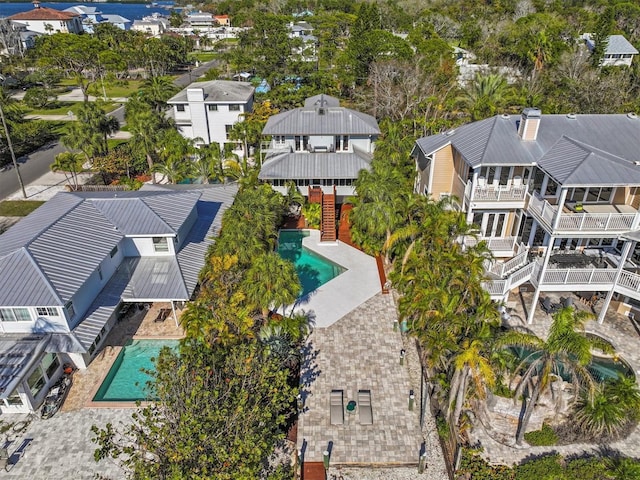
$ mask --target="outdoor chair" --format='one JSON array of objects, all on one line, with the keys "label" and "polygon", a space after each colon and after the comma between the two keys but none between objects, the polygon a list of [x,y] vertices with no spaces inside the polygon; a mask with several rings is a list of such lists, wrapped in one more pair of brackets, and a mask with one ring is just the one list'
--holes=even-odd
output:
[{"label": "outdoor chair", "polygon": [[343,390],[332,390],[330,397],[330,421],[331,425],[340,425],[344,424],[344,411],[343,394]]},{"label": "outdoor chair", "polygon": [[359,418],[360,424],[365,425],[369,425],[373,424],[372,408],[371,403],[371,394],[370,390],[358,390]]},{"label": "outdoor chair", "polygon": [[158,314],[154,320],[154,323],[159,323],[164,322],[171,312],[171,309],[170,309],[163,308],[159,310]]},{"label": "outdoor chair", "polygon": [[542,309],[545,313],[550,314],[556,313],[559,309],[559,305],[555,304],[552,303],[550,297],[545,297],[541,302],[541,307]]},{"label": "outdoor chair", "polygon": [[569,297],[565,298],[561,298],[561,304],[563,308],[572,307],[573,307],[574,303],[573,304],[573,299],[572,297]]},{"label": "outdoor chair", "polygon": [[33,438],[27,438],[22,441],[20,446],[16,449],[10,457],[9,457],[5,467],[5,470],[9,471],[18,463],[21,458],[25,455],[27,447],[33,442]]}]

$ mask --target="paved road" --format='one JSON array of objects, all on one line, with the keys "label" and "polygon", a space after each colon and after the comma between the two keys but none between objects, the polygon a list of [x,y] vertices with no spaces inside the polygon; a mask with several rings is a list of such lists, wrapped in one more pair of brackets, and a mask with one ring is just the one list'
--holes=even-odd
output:
[{"label": "paved road", "polygon": [[[59,142],[55,142],[36,151],[19,161],[19,168],[23,178],[25,185],[33,182],[49,171],[49,167],[54,161],[57,154],[67,150]],[[20,189],[19,184],[15,170],[11,167],[4,171],[0,171],[0,201]],[[189,73],[183,74],[173,82],[180,87],[184,87],[203,74],[216,64],[217,60],[213,60],[205,63],[194,69]],[[117,119],[121,125],[124,124],[124,107],[122,106],[109,113]]]}]

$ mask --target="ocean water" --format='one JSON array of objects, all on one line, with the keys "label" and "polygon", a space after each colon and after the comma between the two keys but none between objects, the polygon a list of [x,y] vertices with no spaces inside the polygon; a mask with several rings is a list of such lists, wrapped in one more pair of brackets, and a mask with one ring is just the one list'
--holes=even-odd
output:
[{"label": "ocean water", "polygon": [[[91,6],[96,7],[102,14],[116,14],[126,18],[132,21],[141,19],[146,16],[156,13],[162,14],[168,16],[173,2],[167,1],[156,1],[157,5],[153,6],[149,3],[89,3],[80,1],[72,3],[56,3],[42,2],[41,6],[55,9],[61,11],[74,6],[79,5]],[[34,8],[33,4],[28,2],[21,2],[19,3],[0,3],[0,18],[10,16],[22,12],[30,11]]]}]

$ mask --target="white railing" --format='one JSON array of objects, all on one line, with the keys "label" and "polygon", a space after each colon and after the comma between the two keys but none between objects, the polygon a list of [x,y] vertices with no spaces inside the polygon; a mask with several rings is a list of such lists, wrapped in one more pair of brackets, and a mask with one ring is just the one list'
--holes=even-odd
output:
[{"label": "white railing", "polygon": [[[561,213],[556,231],[628,231],[632,229],[636,214],[632,213]],[[531,196],[528,207],[529,211],[537,215],[548,227],[552,227],[558,208],[552,205],[547,201],[535,194]]]},{"label": "white railing", "polygon": [[640,292],[640,275],[638,274],[623,270],[619,279],[617,285],[636,292]]},{"label": "white railing", "polygon": [[526,194],[526,190],[525,186],[514,187],[510,186],[495,186],[476,186],[474,191],[473,202],[506,202],[523,201]]},{"label": "white railing", "polygon": [[481,237],[465,236],[458,239],[467,246],[474,246],[482,241],[486,242],[488,249],[493,252],[513,252],[517,241],[517,237]]},{"label": "white railing", "polygon": [[552,269],[548,268],[545,272],[544,276],[539,283],[544,286],[553,285],[581,285],[585,286],[592,285],[613,285],[616,273],[615,269],[590,268],[582,269],[570,268],[572,269]]},{"label": "white railing", "polygon": [[505,262],[494,262],[487,270],[493,274],[502,277],[525,264],[527,262],[528,252],[526,249],[522,250],[523,244],[520,244],[518,249],[519,253],[517,255]]},{"label": "white railing", "polygon": [[535,263],[529,263],[513,273],[505,279],[482,282],[483,288],[488,291],[491,296],[503,296],[510,290],[517,287],[526,282],[529,281],[536,265]]}]

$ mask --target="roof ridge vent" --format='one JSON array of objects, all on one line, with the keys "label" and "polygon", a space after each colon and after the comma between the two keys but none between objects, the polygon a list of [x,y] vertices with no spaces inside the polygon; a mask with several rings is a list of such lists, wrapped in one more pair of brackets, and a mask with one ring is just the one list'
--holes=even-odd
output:
[{"label": "roof ridge vent", "polygon": [[572,113],[569,113],[565,116],[569,119],[573,119],[572,120],[577,118],[577,115],[575,113],[571,112]]},{"label": "roof ridge vent", "polygon": [[637,114],[633,112],[629,112],[627,115],[628,118],[632,119],[636,119],[638,118]]}]

